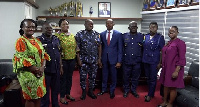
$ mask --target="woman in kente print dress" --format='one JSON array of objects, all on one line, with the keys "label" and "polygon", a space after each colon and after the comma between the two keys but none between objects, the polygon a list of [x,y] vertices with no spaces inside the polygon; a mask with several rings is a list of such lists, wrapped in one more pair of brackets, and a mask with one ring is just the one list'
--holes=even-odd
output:
[{"label": "woman in kente print dress", "polygon": [[21,28],[19,32],[21,36],[19,39],[17,39],[15,47],[16,51],[15,55],[14,53],[13,64],[14,69],[13,71],[18,74],[17,75],[19,81],[22,88],[22,91],[24,99],[26,100],[25,107],[40,107],[40,98],[44,96],[46,93],[46,89],[44,75],[44,71],[46,60],[50,60],[50,57],[46,54],[42,45],[41,42],[31,35],[35,34],[34,33],[36,26],[36,24],[34,20],[30,19],[24,19],[21,23],[20,28]]},{"label": "woman in kente print dress", "polygon": [[[170,37],[170,41],[163,47],[162,52],[162,69],[160,77],[160,81],[164,86],[164,102],[161,104],[157,106],[160,107],[172,107],[177,94],[176,88],[184,88],[184,82],[183,78],[184,74],[184,67],[186,64],[186,60],[185,56],[186,52],[186,47],[185,42],[177,38],[178,33],[178,28],[177,26],[173,26],[169,28],[168,36]],[[170,94],[169,102],[168,100],[168,94]]]}]

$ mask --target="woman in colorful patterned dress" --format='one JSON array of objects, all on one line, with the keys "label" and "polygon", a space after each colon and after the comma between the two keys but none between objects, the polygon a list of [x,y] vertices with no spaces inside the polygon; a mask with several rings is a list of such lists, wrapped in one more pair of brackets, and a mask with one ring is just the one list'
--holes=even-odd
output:
[{"label": "woman in colorful patterned dress", "polygon": [[72,101],[76,101],[75,100],[70,94],[71,89],[72,85],[72,77],[76,62],[75,60],[76,54],[76,47],[77,47],[75,38],[73,34],[69,32],[69,22],[65,19],[60,19],[59,24],[59,28],[60,26],[61,30],[55,34],[59,39],[60,41],[62,53],[62,59],[63,69],[64,73],[61,75],[60,86],[60,102],[63,104],[68,104],[68,103],[65,98],[65,97],[70,100]]},{"label": "woman in colorful patterned dress", "polygon": [[[161,104],[157,106],[160,107],[172,107],[174,101],[176,97],[177,93],[176,89],[179,88],[184,88],[184,82],[183,78],[184,74],[184,67],[186,64],[186,60],[185,56],[186,52],[186,47],[185,42],[177,38],[178,33],[178,28],[177,26],[173,26],[169,28],[169,31],[168,36],[169,36],[171,40],[163,47],[162,52],[162,69],[160,77],[160,81],[164,86],[164,102]],[[167,100],[168,94],[170,94],[169,103]]]},{"label": "woman in colorful patterned dress", "polygon": [[40,107],[40,98],[44,96],[46,93],[46,89],[44,75],[44,71],[46,60],[50,60],[50,57],[46,54],[42,45],[41,42],[31,35],[35,34],[34,33],[36,27],[36,23],[34,20],[30,19],[25,19],[21,22],[20,26],[21,30],[20,28],[19,32],[21,36],[21,37],[17,39],[15,47],[16,51],[15,55],[14,53],[13,64],[14,69],[13,71],[18,74],[17,75],[19,81],[22,88],[22,90],[23,96],[26,101],[25,103],[25,107]]}]

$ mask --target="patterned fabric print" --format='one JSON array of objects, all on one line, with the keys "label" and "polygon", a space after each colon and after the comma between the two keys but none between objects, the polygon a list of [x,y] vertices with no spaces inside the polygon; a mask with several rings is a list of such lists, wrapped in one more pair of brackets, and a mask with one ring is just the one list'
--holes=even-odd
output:
[{"label": "patterned fabric print", "polygon": [[80,84],[82,89],[86,89],[86,81],[85,81],[87,78],[87,73],[88,75],[89,88],[93,89],[95,86],[95,81],[97,72],[97,68],[98,68],[97,64],[82,64],[82,67],[80,69]]},{"label": "patterned fabric print", "polygon": [[100,36],[98,32],[94,31],[93,31],[90,33],[85,30],[81,30],[81,31],[77,33],[76,38],[77,43],[78,47],[80,50],[80,58],[82,62],[88,63],[92,64],[90,63],[96,63],[98,58],[98,45],[100,45]]},{"label": "patterned fabric print", "polygon": [[33,37],[31,38],[33,39],[29,39],[22,36],[22,37],[19,38],[16,43],[16,53],[14,54],[13,63],[13,71],[18,74],[17,75],[19,81],[22,88],[23,95],[25,99],[29,100],[30,99],[37,99],[43,97],[46,93],[46,87],[44,83],[45,81],[44,76],[43,76],[39,78],[35,77],[34,74],[28,71],[23,70],[20,68],[32,66],[40,67],[44,59],[49,60],[50,60],[50,58],[46,52],[45,54],[45,52],[40,41],[39,41]]},{"label": "patterned fabric print", "polygon": [[76,43],[75,38],[73,34],[67,35],[63,33],[59,33],[59,32],[55,34],[60,40],[62,49],[62,59],[74,59],[76,55]]}]

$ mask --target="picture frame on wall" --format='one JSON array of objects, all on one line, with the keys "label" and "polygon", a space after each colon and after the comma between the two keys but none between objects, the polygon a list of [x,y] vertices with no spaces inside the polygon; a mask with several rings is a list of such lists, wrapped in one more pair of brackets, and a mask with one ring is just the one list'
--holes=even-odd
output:
[{"label": "picture frame on wall", "polygon": [[98,17],[111,17],[111,2],[98,2]]},{"label": "picture frame on wall", "polygon": [[176,0],[167,0],[166,7],[167,8],[174,8],[176,4]]}]

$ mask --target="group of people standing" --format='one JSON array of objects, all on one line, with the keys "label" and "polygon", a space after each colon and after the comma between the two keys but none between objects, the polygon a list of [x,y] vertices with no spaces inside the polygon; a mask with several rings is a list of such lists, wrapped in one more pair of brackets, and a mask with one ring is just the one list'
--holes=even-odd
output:
[{"label": "group of people standing", "polygon": [[[115,24],[112,19],[108,19],[106,22],[107,29],[101,33],[96,32],[93,28],[93,22],[90,18],[85,21],[85,30],[80,31],[74,36],[69,30],[69,22],[65,19],[60,19],[59,24],[61,30],[54,35],[52,35],[52,27],[48,22],[44,23],[42,29],[42,35],[35,38],[33,35],[37,25],[35,21],[31,19],[25,19],[21,22],[20,29],[20,33],[21,37],[16,41],[16,52],[13,59],[14,68],[14,72],[16,72],[21,86],[23,95],[26,100],[25,107],[49,107],[50,103],[50,88],[51,90],[51,95],[52,107],[59,107],[58,100],[58,95],[60,92],[60,102],[63,104],[68,104],[67,99],[74,101],[76,100],[70,94],[72,83],[72,77],[76,62],[79,67],[80,77],[80,84],[82,91],[81,100],[86,100],[86,94],[93,99],[98,98],[93,92],[95,85],[95,81],[98,68],[102,68],[102,86],[101,91],[96,95],[102,95],[108,92],[107,87],[108,78],[110,75],[111,81],[109,92],[112,100],[115,96],[115,89],[117,81],[117,69],[123,67],[123,88],[124,90],[123,97],[126,98],[130,91],[134,97],[139,98],[139,95],[136,90],[141,71],[141,65],[143,62],[145,73],[148,79],[148,93],[145,97],[145,102],[149,102],[154,96],[157,79],[157,72],[162,66],[160,81],[164,86],[164,102],[157,106],[162,107],[171,107],[176,96],[176,88],[183,88],[184,86],[183,79],[185,60],[186,47],[184,42],[177,38],[178,32],[178,26],[173,26],[169,28],[169,37],[172,39],[166,44],[163,36],[157,32],[158,28],[158,24],[155,22],[151,22],[149,26],[150,33],[144,35],[144,34],[137,32],[138,27],[135,21],[130,21],[128,28],[131,31],[123,34],[112,28]],[[86,80],[87,82],[87,74],[89,84],[87,92]],[[167,97],[169,93],[170,95],[169,101]],[[130,80],[131,78],[131,86],[129,86]]]}]

